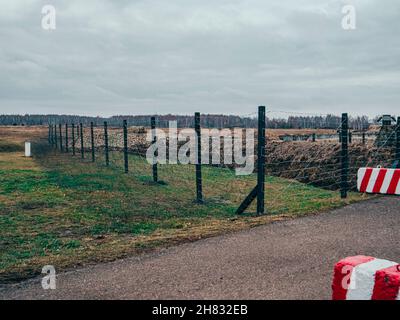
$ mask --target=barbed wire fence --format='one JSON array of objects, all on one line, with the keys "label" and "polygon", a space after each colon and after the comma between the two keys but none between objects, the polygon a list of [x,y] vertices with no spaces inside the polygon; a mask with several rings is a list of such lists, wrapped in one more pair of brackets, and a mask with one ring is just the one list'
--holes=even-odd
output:
[{"label": "barbed wire fence", "polygon": [[[239,205],[235,213],[241,214],[247,211],[253,200],[257,199],[256,212],[261,215],[269,212],[268,207],[275,199],[268,198],[269,177],[289,179],[288,183],[281,184],[279,192],[284,194],[289,191],[294,200],[304,196],[304,189],[295,189],[296,183],[300,182],[305,187],[317,187],[328,190],[338,190],[342,199],[346,198],[349,191],[357,191],[357,172],[360,167],[376,166],[389,167],[399,167],[400,157],[400,117],[390,135],[378,145],[374,141],[377,137],[376,133],[353,130],[349,127],[349,116],[345,113],[341,115],[338,125],[329,129],[318,129],[318,123],[310,123],[310,130],[270,130],[267,125],[269,118],[281,115],[303,115],[298,112],[284,111],[259,107],[259,111],[242,116],[244,121],[236,126],[227,126],[222,120],[219,124],[196,112],[192,120],[188,118],[180,122],[173,119],[159,119],[156,115],[142,120],[141,126],[129,126],[125,119],[120,126],[109,126],[107,122],[101,123],[91,122],[89,126],[85,126],[81,123],[63,124],[50,124],[48,130],[48,143],[56,150],[87,162],[92,162],[124,173],[146,184],[157,185],[173,184],[179,180],[192,195],[194,201],[199,204],[215,201],[222,203],[230,197],[216,193],[222,190],[231,195]],[[225,163],[225,152],[233,154],[236,127],[244,131],[255,130],[251,140],[240,144],[241,156],[248,156],[247,149],[249,145],[257,152],[252,156],[255,164],[253,175],[248,179],[236,176],[234,171],[240,166],[232,162]],[[159,160],[158,149],[149,161],[148,148],[156,143],[167,150],[166,158]],[[218,144],[216,149],[213,135],[207,142],[202,137],[202,132],[219,129]],[[183,141],[175,136],[183,135],[186,128],[194,129],[195,137],[193,148],[187,147],[191,142],[190,135]],[[213,167],[221,167],[221,174],[236,182],[228,186],[227,180],[215,176],[215,171],[209,171]],[[185,153],[192,160],[184,170],[178,160]],[[244,185],[249,194],[234,192],[235,185]],[[163,129],[171,130],[171,125],[174,131],[173,135],[161,135]],[[394,138],[395,142],[394,147],[387,143]],[[183,149],[174,152],[174,144]],[[221,161],[214,164],[213,158]],[[322,115],[314,114],[316,119]]]}]

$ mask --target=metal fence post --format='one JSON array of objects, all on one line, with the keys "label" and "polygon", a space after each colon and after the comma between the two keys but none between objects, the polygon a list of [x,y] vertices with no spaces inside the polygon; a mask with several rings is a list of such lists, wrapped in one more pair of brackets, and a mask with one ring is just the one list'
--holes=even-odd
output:
[{"label": "metal fence post", "polygon": [[312,142],[316,142],[316,133],[313,133],[312,136]]},{"label": "metal fence post", "polygon": [[257,214],[264,214],[265,208],[264,209],[265,191],[265,158],[266,154],[265,150],[266,144],[266,134],[265,136],[266,119],[265,106],[260,106],[258,109],[258,138],[257,155],[258,159],[257,164],[257,184],[251,191],[237,209],[236,214],[242,214],[250,205],[257,197]]},{"label": "metal fence post", "polygon": [[50,133],[50,145],[53,146],[54,144],[54,135],[53,126],[54,125],[50,124],[50,129],[49,127]]},{"label": "metal fence post", "polygon": [[54,129],[54,125],[51,125],[51,143],[54,148],[55,142]]},{"label": "metal fence post", "polygon": [[127,120],[123,120],[123,127],[124,145],[124,165],[125,173],[127,173],[129,172],[128,161],[128,142],[127,125]]},{"label": "metal fence post", "polygon": [[200,121],[201,121],[199,112],[195,112],[195,121],[196,145],[196,195],[196,199],[198,203],[203,203],[202,182],[201,161],[202,163],[201,154],[201,126]]},{"label": "metal fence post", "polygon": [[53,125],[49,124],[49,143],[51,147],[53,143],[53,137],[52,126]]},{"label": "metal fence post", "polygon": [[348,116],[347,112],[342,114],[341,137],[342,144],[341,147],[341,183],[340,187],[341,191],[341,198],[343,199],[347,198],[348,184],[348,169],[349,165],[348,150],[348,140],[349,142],[348,135]]},{"label": "metal fence post", "polygon": [[[156,133],[156,121],[155,117],[151,117],[151,121],[152,139],[152,143],[155,144],[157,140]],[[157,163],[155,162],[153,162],[152,168],[153,176],[153,180],[154,182],[158,182],[158,170]],[[159,154],[155,154],[156,157]]]},{"label": "metal fence post", "polygon": [[54,124],[52,125],[53,135],[53,145],[56,149],[57,147],[58,142],[57,133],[57,129],[56,124]]},{"label": "metal fence post", "polygon": [[53,127],[54,131],[54,145],[57,150],[58,148],[58,141],[57,130],[57,126],[55,123]]},{"label": "metal fence post", "polygon": [[48,128],[48,142],[50,146],[51,144],[51,126],[49,123]]},{"label": "metal fence post", "polygon": [[95,150],[94,133],[94,125],[92,121],[90,124],[91,140],[91,148],[92,158],[92,162],[95,162]]},{"label": "metal fence post", "polygon": [[80,137],[81,153],[81,158],[84,159],[84,148],[83,133],[83,125],[84,124],[80,123]]},{"label": "metal fence post", "polygon": [[108,128],[107,121],[104,121],[104,134],[105,152],[105,158],[106,166],[109,166],[109,150],[108,133]]},{"label": "metal fence post", "polygon": [[258,171],[257,178],[257,186],[258,190],[257,195],[257,214],[264,214],[265,187],[265,155],[266,157],[265,148],[265,133],[266,119],[265,106],[260,106],[258,112],[258,160],[257,167]]},{"label": "metal fence post", "polygon": [[72,155],[75,156],[75,125],[73,122],[72,126],[71,131],[72,129],[72,138],[71,136],[72,142]]},{"label": "metal fence post", "polygon": [[350,130],[348,134],[349,144],[353,143],[352,142],[352,133]]},{"label": "metal fence post", "polygon": [[66,122],[65,127],[65,150],[67,154],[69,151],[69,142],[68,138],[69,140],[68,133],[68,125]]},{"label": "metal fence post", "polygon": [[60,150],[62,153],[63,149],[63,145],[62,130],[62,126],[63,125],[59,124],[59,138]]},{"label": "metal fence post", "polygon": [[362,144],[365,145],[366,143],[366,135],[364,131],[362,134]]}]

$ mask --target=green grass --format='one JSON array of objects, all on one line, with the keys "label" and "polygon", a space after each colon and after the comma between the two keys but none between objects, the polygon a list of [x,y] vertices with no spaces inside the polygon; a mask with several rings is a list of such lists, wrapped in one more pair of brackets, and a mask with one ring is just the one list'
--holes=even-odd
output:
[{"label": "green grass", "polygon": [[67,155],[39,150],[43,156],[32,159],[23,158],[14,153],[1,153],[0,162],[8,165],[0,167],[0,274],[0,282],[13,281],[38,274],[42,266],[48,264],[55,265],[58,270],[94,262],[107,261],[153,248],[247,228],[273,221],[316,213],[341,206],[347,203],[363,199],[361,195],[351,193],[348,200],[342,201],[337,193],[274,177],[268,177],[266,183],[266,202],[267,216],[259,217],[254,216],[254,205],[249,209],[249,213],[241,217],[235,215],[236,208],[256,183],[256,175],[238,177],[229,169],[203,167],[203,182],[205,205],[195,204],[195,167],[188,165],[159,165],[159,177],[166,183],[157,185],[151,183],[151,167],[143,158],[129,155],[130,174],[123,174],[121,154],[112,153],[112,166],[104,167],[102,155],[98,153],[96,163]]}]

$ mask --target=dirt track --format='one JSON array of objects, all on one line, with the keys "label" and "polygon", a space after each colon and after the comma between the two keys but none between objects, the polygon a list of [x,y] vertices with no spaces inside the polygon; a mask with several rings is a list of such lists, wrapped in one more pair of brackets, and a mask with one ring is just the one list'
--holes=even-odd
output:
[{"label": "dirt track", "polygon": [[400,248],[398,244],[400,240],[400,198],[390,197],[376,199],[356,204],[324,214],[284,222],[280,222],[229,235],[204,240],[167,249],[155,254],[121,260],[58,275],[57,289],[52,292],[41,289],[40,278],[16,285],[0,288],[0,298],[5,299],[199,299],[329,299],[331,293],[330,286],[332,269],[335,262],[345,256],[361,254],[374,256],[400,262]]}]

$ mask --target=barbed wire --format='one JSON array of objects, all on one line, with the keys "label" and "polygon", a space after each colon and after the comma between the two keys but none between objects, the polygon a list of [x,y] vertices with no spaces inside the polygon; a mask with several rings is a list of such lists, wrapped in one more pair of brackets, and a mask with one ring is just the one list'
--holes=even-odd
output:
[{"label": "barbed wire", "polygon": [[[327,150],[327,146],[326,148],[320,150],[317,154],[317,155],[314,156],[314,158],[310,159],[309,164],[306,166],[310,165],[310,164],[313,159],[314,161],[316,157],[319,156],[320,156],[321,152]],[[340,127],[341,128],[345,121],[345,119],[343,119],[343,120],[340,125],[339,127],[338,125],[337,131]],[[287,189],[287,188],[291,186],[291,182],[286,188],[281,191],[281,192],[285,192]],[[297,178],[296,176],[295,180]]]},{"label": "barbed wire", "polygon": [[[266,174],[290,180],[288,184],[282,184],[280,192],[285,192],[297,182],[301,183],[305,187],[312,186],[330,190],[340,185],[341,181],[331,182],[341,176],[341,161],[342,157],[336,141],[332,142],[336,135],[330,139],[323,139],[314,144],[316,151],[302,159],[275,160],[274,155],[269,158],[267,153],[266,162]],[[129,143],[128,148],[129,155],[128,160],[130,176],[134,176],[143,181],[152,179],[151,165],[145,160],[147,146],[152,142],[146,140],[149,129],[140,130],[136,127],[129,127],[128,132]],[[384,148],[395,132],[394,130],[380,146],[371,148],[369,143],[365,147],[365,154],[355,155],[350,154],[347,178],[351,189],[354,189],[356,173],[359,168],[358,163],[362,164],[366,162],[368,167],[371,162],[384,161],[388,163],[396,158],[391,154],[385,154],[380,160],[379,152]],[[109,127],[110,166],[115,169],[123,166],[123,133],[120,127]],[[95,129],[96,149],[96,159],[105,159],[104,146],[104,139],[101,126]],[[165,178],[173,180],[180,176],[181,170],[180,165],[172,165],[167,168],[160,164],[160,177],[164,174]],[[88,128],[83,128],[83,148],[85,152],[91,148]],[[283,112],[287,114],[297,114],[323,116],[323,114],[299,113],[272,109],[266,113]],[[203,178],[207,184],[213,185],[218,184],[224,185],[224,181]],[[79,133],[75,137],[76,149],[81,148]],[[240,117],[257,116],[257,111]],[[337,127],[329,130],[338,132],[344,122]],[[169,124],[171,120],[163,120],[158,123]],[[232,169],[237,167],[221,165],[221,167]],[[324,153],[328,154],[325,160],[320,156]],[[290,192],[293,197],[301,193]],[[353,134],[354,143],[358,134]],[[215,126],[203,127],[215,129]],[[229,170],[232,174],[234,177],[234,170]],[[90,156],[86,156],[85,160],[89,160]],[[194,181],[187,181],[188,185]],[[304,167],[295,167],[302,164]],[[209,158],[213,157],[210,152]],[[361,134],[357,137],[362,138]],[[279,140],[271,140],[280,142]]]},{"label": "barbed wire", "polygon": [[287,110],[277,109],[267,109],[267,113],[279,113],[292,115],[296,115],[313,116],[317,117],[328,116],[334,116],[334,114],[330,113],[323,114],[325,113],[315,113],[299,112]]}]

